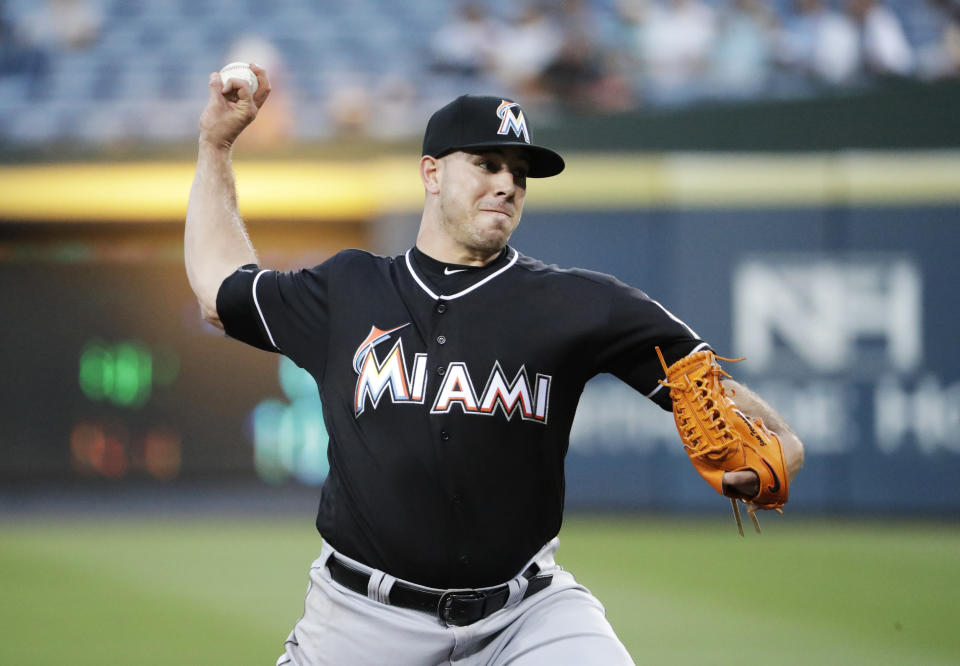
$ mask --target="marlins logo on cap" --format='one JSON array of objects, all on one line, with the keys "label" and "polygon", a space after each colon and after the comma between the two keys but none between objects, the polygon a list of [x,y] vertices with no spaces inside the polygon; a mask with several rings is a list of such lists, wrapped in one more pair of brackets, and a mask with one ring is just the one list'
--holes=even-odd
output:
[{"label": "marlins logo on cap", "polygon": [[[500,135],[505,135],[512,129],[514,133],[518,138],[522,137],[526,143],[530,143],[530,139],[523,112],[518,103],[507,100],[502,100],[497,110],[497,116],[502,119],[500,126],[497,132]],[[514,115],[512,108],[517,108],[518,114]]]},{"label": "marlins logo on cap", "polygon": [[515,146],[523,149],[530,166],[527,176],[536,178],[556,175],[564,169],[564,162],[561,156],[553,150],[532,143],[529,121],[518,102],[500,97],[463,95],[435,112],[429,120],[424,137],[422,154],[438,158],[458,150],[481,150],[487,148]]}]

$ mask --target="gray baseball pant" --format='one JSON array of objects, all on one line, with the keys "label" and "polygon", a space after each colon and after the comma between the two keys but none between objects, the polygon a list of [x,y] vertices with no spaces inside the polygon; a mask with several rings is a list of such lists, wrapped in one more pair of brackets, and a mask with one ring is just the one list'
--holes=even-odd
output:
[{"label": "gray baseball pant", "polygon": [[[488,617],[465,627],[444,626],[435,615],[385,604],[376,600],[376,591],[365,597],[332,581],[325,562],[334,550],[324,542],[319,558],[312,564],[303,617],[296,624],[285,643],[285,653],[277,660],[277,666],[508,666],[572,666],[595,665],[626,666],[634,663],[606,619],[603,605],[585,588],[553,561],[559,539],[553,539],[531,561],[553,576],[550,586],[525,599],[511,599],[506,606]],[[337,557],[362,570],[378,576],[382,574],[338,553]]]}]

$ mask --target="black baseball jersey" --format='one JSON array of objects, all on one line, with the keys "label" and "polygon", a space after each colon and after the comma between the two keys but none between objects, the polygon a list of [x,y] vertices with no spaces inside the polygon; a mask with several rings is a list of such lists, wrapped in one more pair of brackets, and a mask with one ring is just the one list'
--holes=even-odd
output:
[{"label": "black baseball jersey", "polygon": [[549,266],[507,247],[496,260],[483,267],[456,266],[435,261],[415,248],[393,259],[350,249],[313,268],[285,274],[247,265],[223,281],[216,306],[228,335],[264,349],[282,352],[317,380],[329,439],[329,475],[322,490],[316,525],[323,537],[340,552],[399,578],[438,588],[482,587],[506,581],[560,529],[564,499],[564,460],[575,411],[585,383],[599,373],[611,373],[669,410],[669,393],[656,382],[664,376],[653,346],[660,345],[668,364],[705,345],[685,324],[639,290],[601,273]]}]

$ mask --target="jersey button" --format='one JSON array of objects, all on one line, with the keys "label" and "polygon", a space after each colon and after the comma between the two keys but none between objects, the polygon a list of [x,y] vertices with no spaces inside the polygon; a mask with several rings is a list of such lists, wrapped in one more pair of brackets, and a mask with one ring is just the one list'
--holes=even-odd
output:
[{"label": "jersey button", "polygon": [[439,335],[436,339],[437,343],[441,345],[445,344],[447,338],[443,335]]},{"label": "jersey button", "polygon": [[447,309],[447,304],[443,302],[439,302],[436,307],[436,311],[441,314],[443,314]]},{"label": "jersey button", "polygon": [[450,434],[446,431],[445,430],[440,432],[440,439],[443,441],[449,441],[450,437]]},{"label": "jersey button", "polygon": [[470,559],[467,555],[463,554],[461,554],[458,558],[459,563],[464,566],[469,565],[470,561]]},{"label": "jersey button", "polygon": [[444,366],[438,366],[436,370],[437,374],[441,376],[445,374],[445,370],[446,370]]}]

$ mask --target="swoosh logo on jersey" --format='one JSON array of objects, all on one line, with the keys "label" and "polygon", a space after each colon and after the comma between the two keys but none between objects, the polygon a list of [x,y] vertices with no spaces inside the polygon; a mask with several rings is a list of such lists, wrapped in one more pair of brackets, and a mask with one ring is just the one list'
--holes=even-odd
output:
[{"label": "swoosh logo on jersey", "polygon": [[452,270],[448,267],[447,266],[444,270],[444,275],[450,275],[461,272],[468,270],[466,269],[456,269]]},{"label": "swoosh logo on jersey", "polygon": [[777,475],[770,464],[765,459],[761,459],[764,464],[766,465],[774,479],[774,486],[768,486],[768,490],[772,493],[777,493],[781,488],[781,483]]},{"label": "swoosh logo on jersey", "polygon": [[409,325],[410,321],[401,325],[388,330],[382,330],[373,325],[367,337],[358,348],[353,359],[353,364],[358,374],[361,372],[364,359],[375,346],[380,343],[389,338],[390,334]]}]

